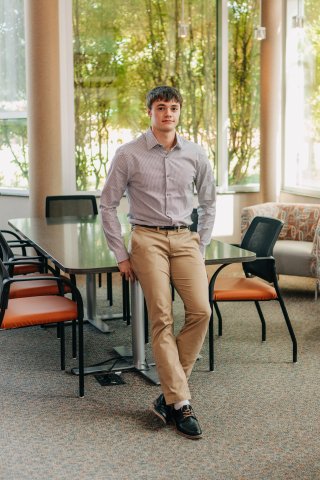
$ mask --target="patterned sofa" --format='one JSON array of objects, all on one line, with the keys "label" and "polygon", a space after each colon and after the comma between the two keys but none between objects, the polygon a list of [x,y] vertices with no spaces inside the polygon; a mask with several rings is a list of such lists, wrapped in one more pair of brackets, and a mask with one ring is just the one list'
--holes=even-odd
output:
[{"label": "patterned sofa", "polygon": [[278,274],[291,275],[316,278],[315,293],[316,300],[320,287],[320,204],[282,203],[272,202],[268,202],[247,207],[242,210],[241,217],[241,234],[243,235],[254,217],[259,215],[279,218],[285,223],[274,248],[274,254]]}]

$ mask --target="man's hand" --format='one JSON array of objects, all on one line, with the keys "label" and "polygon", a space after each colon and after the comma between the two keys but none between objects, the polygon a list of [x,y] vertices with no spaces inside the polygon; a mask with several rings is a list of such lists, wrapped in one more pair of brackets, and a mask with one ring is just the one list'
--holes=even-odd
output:
[{"label": "man's hand", "polygon": [[128,259],[118,263],[118,267],[121,275],[123,277],[128,281],[128,280],[135,281],[136,277],[132,268],[131,263],[129,259]]}]

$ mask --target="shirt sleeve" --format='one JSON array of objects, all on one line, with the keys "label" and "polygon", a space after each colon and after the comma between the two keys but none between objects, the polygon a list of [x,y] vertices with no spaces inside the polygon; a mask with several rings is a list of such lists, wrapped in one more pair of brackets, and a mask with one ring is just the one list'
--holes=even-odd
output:
[{"label": "shirt sleeve", "polygon": [[130,258],[124,242],[121,232],[121,226],[117,214],[117,209],[120,203],[122,197],[126,189],[128,181],[128,164],[124,153],[120,147],[117,151],[112,161],[107,177],[106,181],[101,194],[100,205],[100,209],[104,231],[108,245],[114,254],[118,263]]},{"label": "shirt sleeve", "polygon": [[216,188],[215,181],[211,165],[205,152],[201,149],[198,160],[199,162],[195,183],[198,196],[198,232],[200,236],[200,251],[204,256],[205,246],[210,243],[213,228],[215,219],[216,207]]}]

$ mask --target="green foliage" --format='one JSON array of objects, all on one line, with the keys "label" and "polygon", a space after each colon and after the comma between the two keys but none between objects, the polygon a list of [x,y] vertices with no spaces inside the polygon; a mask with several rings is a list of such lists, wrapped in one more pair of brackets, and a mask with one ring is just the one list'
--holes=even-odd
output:
[{"label": "green foliage", "polygon": [[229,124],[229,185],[235,185],[249,182],[249,177],[259,168],[259,149],[260,143],[258,138],[260,118],[259,114],[260,106],[259,86],[260,68],[259,51],[260,45],[254,38],[254,26],[258,24],[259,2],[255,0],[244,1],[240,0],[229,2]]},{"label": "green foliage", "polygon": [[[10,185],[5,185],[7,187],[18,187],[27,188],[28,184],[27,134],[27,120],[21,116],[26,107],[26,87],[25,54],[24,15],[24,0],[12,0],[9,2],[0,0],[0,110],[1,114],[0,123],[0,148],[1,162],[0,167],[4,173],[7,173],[5,169],[10,167],[11,164],[15,173]],[[5,180],[5,175],[0,175],[1,184],[4,185]],[[15,110],[19,112],[17,118],[13,118]]]},{"label": "green foliage", "polygon": [[[129,129],[133,137],[148,127],[149,120],[145,113],[145,93],[156,85],[165,84],[176,86],[182,93],[184,100],[180,125],[180,130],[183,135],[205,147],[215,168],[216,120],[216,33],[215,2],[211,0],[185,0],[183,20],[181,0],[132,0],[115,4],[110,1],[74,0],[75,65],[77,170],[77,184],[80,189],[88,188],[88,177],[95,178],[95,188],[102,185],[110,156],[114,154],[114,148],[109,148],[113,130]],[[229,2],[229,29],[230,33],[229,58],[230,91],[229,98],[229,180],[231,184],[243,183],[253,176],[258,176],[259,156],[259,44],[253,38],[253,31],[259,12],[258,0],[236,0]],[[179,26],[182,19],[188,26],[188,34],[186,38],[179,37]]]},{"label": "green foliage", "polygon": [[[181,91],[184,98],[180,129],[183,135],[205,146],[212,161],[215,162],[215,139],[216,135],[215,114],[215,16],[214,3],[210,0],[185,1],[185,20],[188,24],[188,38],[179,38],[178,29],[181,18],[181,0],[134,0],[122,2],[101,1],[74,0],[74,52],[77,186],[81,189],[101,187],[106,174],[107,164],[114,151],[114,131],[128,129],[133,136],[146,129],[150,123],[146,114],[145,99],[146,92],[157,85],[166,84],[175,86]],[[118,142],[126,141],[119,137]]]},{"label": "green foliage", "polygon": [[[16,166],[16,171],[15,180],[11,187],[20,187],[24,186],[27,187],[28,183],[28,176],[29,168],[27,150],[27,123],[26,119],[9,119],[0,121],[0,150],[7,149],[9,153],[10,151],[11,163]],[[2,181],[3,183],[3,176]]]},{"label": "green foliage", "polygon": [[310,123],[309,134],[314,143],[320,143],[320,13],[318,3],[313,0],[305,0],[305,16],[307,20],[305,27],[305,33],[306,39],[302,48],[304,53],[306,53],[306,61],[312,62],[310,69],[312,73],[307,79],[307,89],[306,93],[307,97],[307,102],[310,106],[311,119]]}]

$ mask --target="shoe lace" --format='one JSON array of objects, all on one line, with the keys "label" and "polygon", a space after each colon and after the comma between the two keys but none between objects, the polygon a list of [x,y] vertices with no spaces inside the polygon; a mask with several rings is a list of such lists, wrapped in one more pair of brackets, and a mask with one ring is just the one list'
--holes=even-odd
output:
[{"label": "shoe lace", "polygon": [[183,407],[182,412],[184,418],[190,417],[194,416],[194,414],[191,406],[187,405],[188,406]]}]

